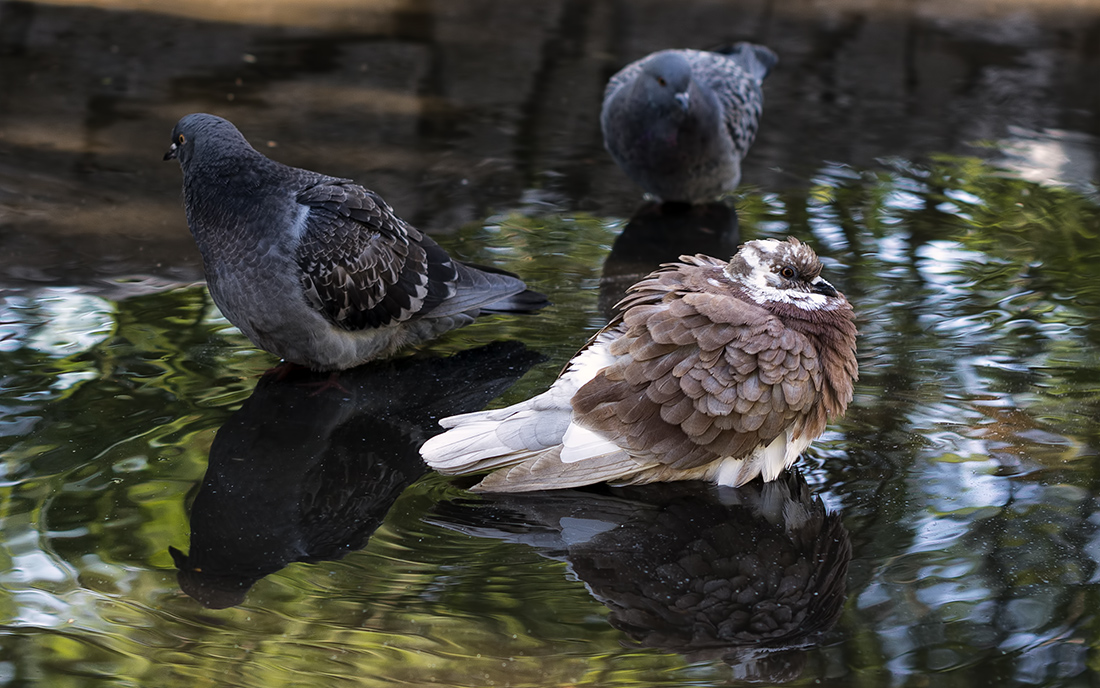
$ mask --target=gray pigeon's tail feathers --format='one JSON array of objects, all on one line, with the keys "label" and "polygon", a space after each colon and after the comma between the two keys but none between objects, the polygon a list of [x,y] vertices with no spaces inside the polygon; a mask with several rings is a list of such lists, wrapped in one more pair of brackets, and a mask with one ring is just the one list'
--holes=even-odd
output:
[{"label": "gray pigeon's tail feathers", "polygon": [[504,299],[499,300],[482,308],[482,313],[518,313],[523,314],[535,312],[552,304],[544,294],[530,289],[526,289],[521,292]]},{"label": "gray pigeon's tail feathers", "polygon": [[[491,313],[533,313],[552,304],[545,295],[539,292],[524,288],[522,291],[500,299],[481,307],[482,312]],[[502,277],[523,282],[517,274],[495,267],[469,263],[463,263],[463,266],[489,275]]]},{"label": "gray pigeon's tail feathers", "polygon": [[484,312],[532,312],[546,306],[549,302],[544,295],[526,289],[524,282],[513,274],[499,269],[476,266],[455,262],[458,273],[455,293],[431,310],[427,315],[434,318],[458,314],[478,309]]},{"label": "gray pigeon's tail feathers", "polygon": [[761,82],[765,79],[778,62],[778,57],[775,52],[764,46],[747,42],[740,42],[728,48],[720,49],[713,51],[729,56],[756,81]]}]

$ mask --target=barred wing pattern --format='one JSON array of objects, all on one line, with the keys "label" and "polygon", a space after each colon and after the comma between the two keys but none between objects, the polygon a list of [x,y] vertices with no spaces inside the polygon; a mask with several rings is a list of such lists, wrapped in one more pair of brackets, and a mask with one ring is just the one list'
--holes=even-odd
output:
[{"label": "barred wing pattern", "polygon": [[429,311],[454,293],[458,272],[457,264],[433,241],[393,214],[391,208],[375,193],[345,180],[316,184],[300,193],[296,200],[309,208],[297,254],[306,299],[333,324],[345,330],[358,330],[379,327],[406,320]]}]

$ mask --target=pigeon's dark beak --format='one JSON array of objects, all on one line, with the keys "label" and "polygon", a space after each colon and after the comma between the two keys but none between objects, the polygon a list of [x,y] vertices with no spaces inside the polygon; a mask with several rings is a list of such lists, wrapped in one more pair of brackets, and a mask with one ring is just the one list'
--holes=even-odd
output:
[{"label": "pigeon's dark beak", "polygon": [[686,92],[676,93],[674,97],[684,111],[688,110],[690,103],[690,97],[689,93],[685,91]]},{"label": "pigeon's dark beak", "polygon": [[177,159],[178,155],[178,147],[176,143],[173,143],[165,154],[163,158],[164,161],[172,160]]},{"label": "pigeon's dark beak", "polygon": [[834,297],[838,296],[837,290],[829,283],[819,277],[812,283],[813,289],[813,293],[819,294],[830,297]]}]

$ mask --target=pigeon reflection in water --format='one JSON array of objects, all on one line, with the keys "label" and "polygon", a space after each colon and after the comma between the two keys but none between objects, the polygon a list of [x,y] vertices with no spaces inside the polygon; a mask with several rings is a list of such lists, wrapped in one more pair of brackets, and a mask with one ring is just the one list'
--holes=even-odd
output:
[{"label": "pigeon reflection in water", "polygon": [[794,679],[802,669],[803,653],[785,651],[811,647],[836,623],[842,609],[852,545],[838,513],[829,512],[795,469],[770,482],[755,481],[739,488],[707,486],[694,481],[605,489],[601,492],[578,490],[519,495],[491,494],[478,499],[465,498],[436,505],[433,523],[470,535],[530,545],[546,557],[564,561],[595,597],[611,610],[609,621],[642,645],[685,654],[692,662],[722,657],[742,679],[773,681]]},{"label": "pigeon reflection in water", "polygon": [[677,261],[681,255],[694,255],[729,256],[736,253],[740,240],[738,217],[734,208],[721,202],[692,206],[680,203],[646,202],[638,208],[615,241],[605,262],[600,280],[599,305],[600,312],[608,321],[615,315],[615,306],[627,293],[629,287],[643,279],[662,264]]},{"label": "pigeon reflection in water", "polygon": [[252,396],[222,425],[211,447],[208,469],[192,506],[190,554],[171,548],[182,590],[208,608],[225,608],[241,603],[253,583],[295,561],[312,562],[337,559],[364,546],[404,488],[428,470],[417,453],[423,441],[440,430],[436,419],[453,413],[480,410],[544,357],[516,342],[492,344],[444,358],[417,357],[367,365],[341,373],[338,378],[298,369],[283,379],[271,374],[260,379]]}]

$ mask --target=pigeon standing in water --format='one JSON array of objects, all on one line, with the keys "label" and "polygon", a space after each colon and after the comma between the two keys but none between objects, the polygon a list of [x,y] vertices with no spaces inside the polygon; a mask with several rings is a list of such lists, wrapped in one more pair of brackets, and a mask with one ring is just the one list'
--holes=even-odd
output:
[{"label": "pigeon standing in water", "polygon": [[767,47],[741,42],[727,53],[693,50],[663,50],[628,65],[613,76],[606,87],[600,121],[607,150],[626,175],[645,191],[667,202],[706,203],[735,188],[741,180],[741,162],[755,138],[762,110],[762,82],[778,59]]},{"label": "pigeon standing in water", "polygon": [[178,159],[183,173],[184,203],[189,226],[201,253],[210,293],[223,314],[257,346],[292,362],[318,370],[347,369],[470,323],[482,312],[530,312],[548,304],[542,295],[529,291],[516,275],[456,262],[431,239],[398,217],[379,195],[350,181],[276,163],[255,150],[230,121],[208,114],[191,114],[177,122],[165,160]]},{"label": "pigeon standing in water", "polygon": [[633,286],[620,305],[620,314],[577,354],[547,392],[510,407],[444,418],[439,424],[450,430],[427,441],[420,450],[427,464],[443,474],[463,474],[494,470],[473,489],[481,491],[512,492],[574,487],[601,482],[620,485],[695,479],[738,487],[761,474],[766,482],[776,479],[850,402],[857,373],[854,314],[847,300],[821,277],[821,264],[812,249],[792,238],[787,241],[763,240],[747,242],[729,262],[699,255],[666,265]]}]

